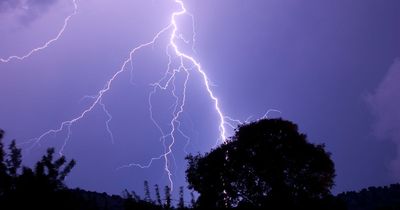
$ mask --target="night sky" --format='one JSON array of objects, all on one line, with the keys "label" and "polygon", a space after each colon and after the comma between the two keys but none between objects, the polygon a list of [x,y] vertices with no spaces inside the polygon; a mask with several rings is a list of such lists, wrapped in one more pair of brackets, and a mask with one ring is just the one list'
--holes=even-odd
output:
[{"label": "night sky", "polygon": [[[324,143],[335,163],[337,176],[334,193],[371,186],[384,185],[400,181],[400,43],[400,1],[396,0],[295,0],[184,0],[185,7],[195,19],[188,15],[177,18],[178,34],[183,34],[176,42],[181,50],[196,59],[202,66],[209,79],[210,88],[219,100],[219,106],[225,115],[242,121],[259,119],[269,108],[281,111],[272,113],[267,117],[280,117],[296,122],[312,143]],[[68,129],[44,137],[39,144],[25,143],[49,130],[59,128],[62,122],[77,117],[92,104],[96,95],[129,57],[129,52],[141,44],[150,42],[156,34],[170,23],[172,13],[181,9],[174,0],[78,0],[78,12],[70,19],[62,36],[46,48],[23,60],[14,59],[7,62],[0,62],[0,127],[6,131],[6,143],[15,138],[24,150],[24,164],[33,165],[49,146],[60,151],[68,135]],[[164,168],[164,159],[155,160],[147,170],[138,167],[118,168],[131,163],[148,164],[153,157],[158,157],[165,152],[160,131],[151,119],[149,108],[149,95],[153,89],[152,85],[163,77],[168,65],[167,47],[171,30],[167,30],[152,44],[135,53],[125,71],[118,75],[101,101],[107,110],[100,104],[69,128],[71,132],[63,151],[66,156],[77,160],[77,165],[67,179],[67,186],[118,194],[125,188],[142,192],[144,180],[161,185],[170,184]],[[0,0],[0,58],[25,54],[55,37],[63,26],[65,18],[75,10],[71,0]],[[179,118],[180,130],[175,132],[174,153],[168,156],[174,186],[185,185],[185,154],[190,153],[207,152],[219,142],[219,118],[200,73],[189,67],[190,76],[187,84],[184,111]],[[159,90],[151,97],[153,118],[165,133],[170,132],[175,100],[171,86],[164,91]],[[181,102],[186,74],[183,70],[177,74],[174,81],[176,96]],[[226,125],[228,137],[233,134],[232,128]],[[170,65],[178,66],[175,57]],[[107,121],[112,134],[107,132]],[[172,138],[163,139],[169,144]]]}]

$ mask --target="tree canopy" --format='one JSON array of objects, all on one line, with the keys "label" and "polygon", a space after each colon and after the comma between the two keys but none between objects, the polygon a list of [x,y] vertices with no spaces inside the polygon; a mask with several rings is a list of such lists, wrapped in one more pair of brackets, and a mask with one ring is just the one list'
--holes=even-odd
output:
[{"label": "tree canopy", "polygon": [[330,196],[330,190],[334,184],[335,171],[333,162],[330,158],[330,154],[326,152],[323,145],[318,145],[308,142],[305,134],[299,133],[297,125],[289,121],[278,119],[263,119],[256,122],[239,126],[235,131],[235,135],[226,142],[205,155],[191,155],[187,156],[188,168],[186,172],[189,188],[196,190],[200,194],[196,205],[201,208],[229,208],[233,207],[246,208],[263,208],[268,207],[281,209],[306,207],[311,208],[319,203]]}]

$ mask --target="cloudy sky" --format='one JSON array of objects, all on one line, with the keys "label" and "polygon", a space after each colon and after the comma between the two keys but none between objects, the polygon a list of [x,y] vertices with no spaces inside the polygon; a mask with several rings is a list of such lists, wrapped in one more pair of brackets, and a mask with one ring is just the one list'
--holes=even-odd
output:
[{"label": "cloudy sky", "polygon": [[[379,1],[375,0],[336,1],[300,0],[184,0],[185,6],[195,19],[188,15],[180,17],[177,21],[181,39],[177,39],[180,49],[200,62],[209,79],[211,88],[220,101],[220,107],[226,115],[239,120],[260,118],[269,109],[279,109],[281,113],[272,113],[270,117],[281,117],[294,121],[313,143],[324,143],[335,161],[337,174],[335,192],[354,190],[373,185],[383,185],[400,181],[400,91],[400,2],[396,0]],[[46,48],[21,61],[16,59],[0,63],[0,127],[7,132],[6,140],[16,139],[22,143],[39,136],[51,129],[57,129],[63,121],[70,120],[78,116],[93,103],[93,97],[120,68],[132,49],[151,40],[158,32],[170,23],[172,13],[181,8],[172,0],[79,0],[77,13],[70,20],[62,36]],[[135,167],[116,169],[126,164],[137,163],[144,165],[164,152],[160,131],[151,119],[151,115],[163,132],[169,133],[175,99],[172,93],[173,85],[152,95],[152,116],[149,110],[149,95],[153,89],[152,85],[163,77],[168,65],[168,40],[171,30],[166,30],[154,44],[137,52],[123,73],[119,74],[102,100],[107,112],[99,104],[81,120],[71,125],[69,139],[62,152],[68,157],[77,159],[78,164],[67,180],[70,186],[118,194],[125,188],[141,192],[144,180],[161,185],[168,184],[163,159],[154,161],[149,169]],[[21,56],[57,36],[64,23],[64,19],[74,12],[72,1],[43,0],[0,0],[0,59],[15,55]],[[218,142],[218,117],[200,74],[190,67],[184,111],[179,119],[181,133],[176,131],[176,143],[173,147],[174,154],[168,156],[175,186],[184,185],[185,153],[207,152]],[[37,145],[23,144],[26,165],[32,164],[41,156],[46,148],[52,146],[60,150],[68,136],[68,128],[46,136]],[[180,71],[174,81],[177,97],[181,99],[186,72]],[[177,62],[173,57],[171,66],[176,68]],[[168,144],[173,140],[167,136],[164,141]],[[232,134],[231,129],[227,126],[228,134]],[[107,121],[112,135],[107,130]]]}]

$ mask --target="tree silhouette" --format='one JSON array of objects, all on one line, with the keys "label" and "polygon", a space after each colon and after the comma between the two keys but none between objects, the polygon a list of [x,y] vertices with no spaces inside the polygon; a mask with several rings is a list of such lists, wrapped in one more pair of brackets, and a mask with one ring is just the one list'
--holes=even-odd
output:
[{"label": "tree silhouette", "polygon": [[2,142],[3,137],[4,135],[4,131],[0,129],[0,181],[0,204],[4,197],[8,188],[9,181],[9,177],[7,171],[7,167],[5,163],[5,157],[4,146]]},{"label": "tree silhouette", "polygon": [[165,196],[165,203],[164,208],[167,209],[171,209],[172,205],[171,204],[171,188],[169,186],[165,186],[164,190]]},{"label": "tree silhouette", "polygon": [[9,153],[7,160],[6,158],[6,163],[8,172],[11,177],[16,178],[17,176],[18,169],[21,167],[21,161],[22,163],[21,157],[22,159],[21,150],[22,149],[17,148],[15,139],[13,140],[9,146],[10,155]]},{"label": "tree silhouette", "polygon": [[148,181],[146,181],[148,180],[144,181],[144,191],[145,195],[144,200],[147,202],[152,202],[150,194],[150,191]]},{"label": "tree silhouette", "polygon": [[323,145],[317,145],[309,143],[305,135],[298,132],[298,127],[292,122],[280,119],[265,119],[239,126],[236,130],[235,135],[224,144],[204,155],[187,156],[188,168],[186,172],[189,188],[196,190],[200,194],[196,204],[201,208],[228,208],[232,207],[245,208],[265,208],[280,209],[319,208],[323,200],[330,196],[330,189],[335,184],[333,180],[335,176],[334,164],[330,158],[330,154],[325,151]]},{"label": "tree silhouette", "polygon": [[156,199],[156,203],[158,206],[162,206],[162,202],[160,192],[159,187],[156,183],[155,188]]},{"label": "tree silhouette", "polygon": [[179,189],[179,198],[178,205],[178,209],[182,209],[181,210],[185,208],[184,199],[184,188],[181,186]]},{"label": "tree silhouette", "polygon": [[54,149],[51,148],[47,150],[47,154],[43,156],[37,163],[33,171],[31,168],[21,166],[22,159],[21,150],[17,146],[14,139],[8,147],[9,153],[5,152],[2,140],[5,131],[0,130],[0,209],[74,209],[77,199],[73,198],[64,184],[64,180],[75,165],[74,159],[68,162],[64,156],[53,161]]},{"label": "tree silhouette", "polygon": [[[139,195],[138,195],[133,191],[129,192],[128,190],[124,190],[122,194],[124,201],[123,206],[125,210],[147,209],[150,210],[159,210],[163,209],[163,206],[155,204],[151,199],[149,200],[145,198],[146,199],[141,199]],[[146,190],[146,186],[148,186],[148,182],[146,180],[145,183],[145,192]],[[161,200],[160,198],[160,202],[161,204]],[[144,196],[147,197],[147,195]]]},{"label": "tree silhouette", "polygon": [[392,184],[388,186],[378,187],[371,187],[365,188],[357,192],[354,191],[344,192],[337,195],[338,199],[344,201],[347,205],[349,210],[395,210],[400,209],[400,184]]},{"label": "tree silhouette", "polygon": [[35,171],[35,175],[37,178],[39,183],[46,187],[50,190],[61,190],[66,188],[64,184],[64,179],[70,172],[75,165],[77,163],[73,160],[66,164],[66,160],[64,156],[63,156],[56,160],[53,160],[55,151],[54,148],[49,148],[46,155],[43,156],[41,160],[36,164]]}]

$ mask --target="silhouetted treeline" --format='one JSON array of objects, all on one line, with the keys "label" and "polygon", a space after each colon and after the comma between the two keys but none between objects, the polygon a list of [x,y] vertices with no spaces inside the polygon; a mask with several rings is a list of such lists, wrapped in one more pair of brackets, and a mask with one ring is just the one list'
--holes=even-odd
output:
[{"label": "silhouetted treeline", "polygon": [[[356,191],[343,192],[335,196],[330,197],[328,202],[330,202],[330,207],[325,209],[329,209],[366,210],[400,210],[400,184],[391,184],[393,185],[381,187],[369,187],[356,192]],[[152,198],[151,202],[147,204],[144,198],[136,197],[140,200],[135,200],[133,205],[125,203],[133,200],[127,200],[125,196],[122,197],[118,196],[110,196],[104,193],[89,192],[82,190],[71,190],[80,195],[84,195],[85,201],[95,201],[99,207],[98,209],[120,210],[139,209],[164,209],[163,205],[158,205],[157,202],[156,198]],[[188,203],[184,201],[186,209],[198,209],[196,208],[192,208],[191,202]],[[165,201],[163,196],[160,202],[164,203]],[[175,209],[179,209],[178,205],[173,208]],[[153,203],[158,206],[152,206]],[[177,201],[177,199],[173,199],[171,200]],[[269,210],[273,208],[265,208]]]},{"label": "silhouetted treeline", "polygon": [[[0,130],[0,210],[26,209],[89,210],[140,210],[229,209],[267,209],[272,210],[283,209],[332,210],[400,210],[400,183],[384,187],[370,187],[357,192],[345,192],[335,196],[331,194],[331,189],[334,184],[335,171],[334,164],[324,146],[310,143],[306,135],[299,132],[297,125],[289,121],[280,119],[263,119],[258,121],[241,125],[235,130],[235,135],[229,138],[225,143],[205,154],[190,155],[186,157],[188,161],[186,176],[190,192],[190,201],[185,200],[184,187],[178,188],[178,197],[172,197],[170,186],[151,185],[145,180],[143,198],[134,191],[124,190],[120,196],[88,191],[80,189],[70,189],[64,184],[64,180],[76,164],[74,160],[67,161],[64,156],[55,159],[53,148],[48,149],[41,159],[31,168],[22,166],[22,154],[14,139],[6,148],[2,141],[5,132]],[[198,197],[193,196],[195,190]]]},{"label": "silhouetted treeline", "polygon": [[124,199],[124,209],[127,210],[139,209],[162,210],[166,210],[175,209],[180,210],[189,209],[195,206],[195,200],[192,192],[191,195],[191,202],[189,203],[185,201],[184,194],[184,188],[182,187],[179,188],[179,196],[177,199],[173,198],[171,194],[171,190],[169,186],[165,186],[163,190],[163,197],[161,196],[160,189],[158,185],[154,185],[154,199],[152,196],[151,190],[150,190],[148,181],[144,181],[144,197],[143,199],[137,194],[133,191],[129,192],[128,190],[125,190],[122,195]]},{"label": "silhouetted treeline", "polygon": [[[146,180],[144,184],[145,190],[145,197],[143,199],[133,191],[130,192],[126,190],[119,196],[87,191],[80,189],[68,189],[64,182],[64,180],[76,164],[74,160],[67,161],[65,157],[54,158],[55,149],[49,148],[44,156],[37,162],[33,168],[26,167],[21,165],[22,161],[21,149],[17,147],[15,139],[12,141],[6,149],[3,142],[4,131],[0,129],[0,210],[13,210],[38,209],[45,210],[49,209],[66,210],[121,210],[144,209],[152,209],[156,210],[167,209],[175,209],[171,195],[170,188],[165,185],[163,197],[162,199],[158,185],[155,185],[156,200],[151,199],[149,186]],[[185,209],[182,186],[177,209]]]},{"label": "silhouetted treeline", "polygon": [[369,187],[361,190],[357,192],[353,191],[346,192],[338,194],[337,197],[341,200],[345,202],[349,210],[400,210],[400,184],[393,184],[389,186],[379,187]]},{"label": "silhouetted treeline", "polygon": [[21,149],[17,147],[15,140],[12,141],[8,147],[8,153],[2,142],[4,131],[0,130],[0,209],[4,210],[23,209],[84,209],[89,209],[81,199],[68,190],[63,181],[75,165],[75,160],[68,161],[63,156],[54,160],[54,149],[50,148],[44,156],[35,164],[34,168],[24,167],[21,165],[22,161]]}]

